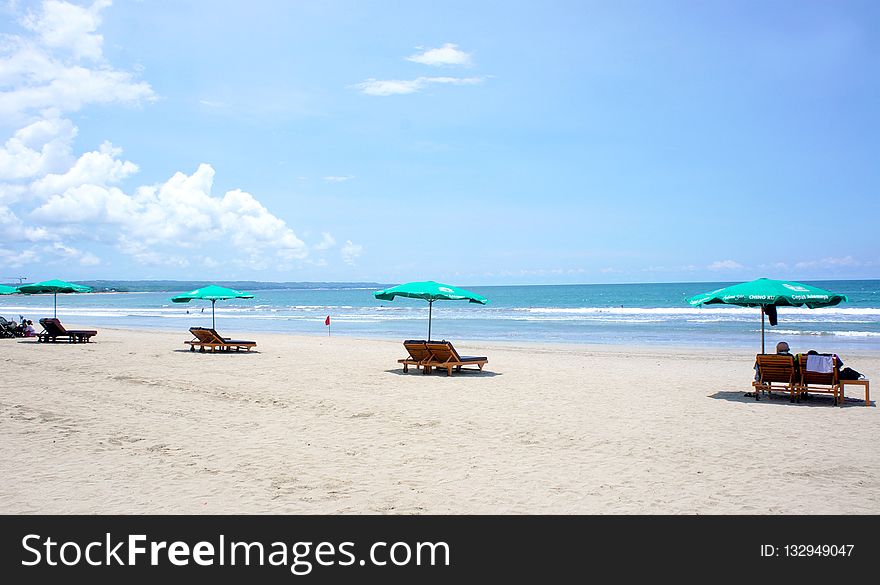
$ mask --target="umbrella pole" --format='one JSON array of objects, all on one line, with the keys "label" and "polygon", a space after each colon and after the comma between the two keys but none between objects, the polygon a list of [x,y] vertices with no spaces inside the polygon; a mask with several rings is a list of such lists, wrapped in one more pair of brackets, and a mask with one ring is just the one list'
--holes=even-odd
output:
[{"label": "umbrella pole", "polygon": [[765,352],[765,323],[764,325],[765,318],[764,320],[765,312],[763,304],[761,307],[762,326],[761,330],[762,336],[762,349],[761,353],[764,354]]},{"label": "umbrella pole", "polygon": [[216,330],[215,323],[215,305],[216,301],[217,300],[213,299],[211,300],[212,304],[212,329]]},{"label": "umbrella pole", "polygon": [[57,292],[55,292],[53,296],[54,296],[54,313],[53,318],[56,318],[57,320]]},{"label": "umbrella pole", "polygon": [[431,342],[431,330],[432,312],[432,308],[433,300],[429,300],[429,319],[428,336],[427,341]]}]

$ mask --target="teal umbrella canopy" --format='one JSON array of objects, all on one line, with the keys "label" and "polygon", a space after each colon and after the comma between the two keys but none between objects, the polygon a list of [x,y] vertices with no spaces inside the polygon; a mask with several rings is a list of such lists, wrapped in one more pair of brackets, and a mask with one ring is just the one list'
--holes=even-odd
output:
[{"label": "teal umbrella canopy", "polygon": [[431,341],[432,305],[436,300],[465,300],[471,303],[486,305],[489,301],[485,297],[458,287],[433,281],[420,281],[407,283],[379,291],[373,292],[375,299],[392,301],[396,296],[421,299],[429,302],[428,340]]},{"label": "teal umbrella canopy", "polygon": [[78,293],[89,293],[93,290],[91,287],[54,279],[35,283],[21,285],[17,287],[18,291],[25,294],[54,294],[54,317],[57,318],[57,294]]},{"label": "teal umbrella canopy", "polygon": [[796,282],[773,280],[765,278],[761,278],[756,280],[731,286],[695,296],[688,299],[689,303],[694,306],[720,303],[751,307],[767,306],[771,305],[780,306],[806,306],[810,308],[816,308],[833,306],[846,301],[848,297],[813,286]]},{"label": "teal umbrella canopy", "polygon": [[93,289],[90,287],[55,279],[31,284],[25,284],[17,287],[19,291],[25,294],[46,294],[50,293],[54,294],[63,293],[90,293]]},{"label": "teal umbrella canopy", "polygon": [[430,302],[438,300],[467,300],[472,303],[487,304],[489,299],[475,293],[450,285],[429,281],[422,282],[410,282],[372,293],[378,300],[393,300],[395,296],[401,296],[426,300]]},{"label": "teal umbrella canopy", "polygon": [[[764,337],[764,315],[775,310],[776,306],[806,306],[810,309],[833,306],[847,301],[847,296],[798,282],[774,280],[765,278],[761,278],[753,281],[738,284],[694,296],[686,300],[694,307],[706,304],[728,304],[747,307],[760,307],[762,318],[762,354],[765,350]],[[771,324],[775,324],[773,318],[774,312],[771,316]]]},{"label": "teal umbrella canopy", "polygon": [[0,295],[3,295],[14,294],[19,292],[17,288],[4,285],[0,285]]},{"label": "teal umbrella canopy", "polygon": [[214,308],[217,300],[226,300],[238,298],[243,299],[249,299],[254,298],[253,294],[240,291],[215,285],[211,285],[172,297],[171,301],[177,303],[185,303],[194,300],[210,300],[212,303],[212,328],[215,328],[215,315]]}]

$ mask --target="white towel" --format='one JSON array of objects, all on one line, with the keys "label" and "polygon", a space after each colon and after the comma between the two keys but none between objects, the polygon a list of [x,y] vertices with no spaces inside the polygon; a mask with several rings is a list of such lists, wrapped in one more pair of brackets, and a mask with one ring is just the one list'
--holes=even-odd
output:
[{"label": "white towel", "polygon": [[807,371],[821,373],[831,373],[833,370],[833,359],[831,356],[809,355],[807,357],[806,367]]}]

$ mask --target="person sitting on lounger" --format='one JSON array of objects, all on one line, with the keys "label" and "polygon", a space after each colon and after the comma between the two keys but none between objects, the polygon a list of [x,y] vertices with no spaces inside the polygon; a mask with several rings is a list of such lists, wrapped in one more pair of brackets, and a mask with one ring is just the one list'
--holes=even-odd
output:
[{"label": "person sitting on lounger", "polygon": [[[792,355],[790,352],[790,347],[788,343],[784,341],[779,341],[776,346],[776,355]],[[757,361],[756,361],[753,367],[755,371],[755,381],[760,381],[760,374],[759,367]]]},{"label": "person sitting on lounger", "polygon": [[31,320],[27,320],[24,331],[24,337],[36,337],[36,331]]},{"label": "person sitting on lounger", "polygon": [[815,350],[811,350],[806,351],[806,355],[816,355],[835,358],[834,363],[835,367],[839,373],[843,363],[842,359],[836,354],[832,353],[820,353]]}]

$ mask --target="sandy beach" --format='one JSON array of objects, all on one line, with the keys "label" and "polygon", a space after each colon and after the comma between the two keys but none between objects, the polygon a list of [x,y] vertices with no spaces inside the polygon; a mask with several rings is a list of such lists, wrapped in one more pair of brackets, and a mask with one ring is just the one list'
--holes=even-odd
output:
[{"label": "sandy beach", "polygon": [[[35,340],[0,340],[0,476],[0,514],[240,514],[875,514],[880,512],[880,452],[877,448],[878,409],[864,406],[863,393],[849,389],[844,408],[832,408],[830,396],[816,396],[795,405],[780,396],[758,402],[747,396],[755,352],[651,347],[496,344],[456,341],[460,353],[489,357],[485,373],[437,374],[403,373],[396,360],[405,354],[400,341],[227,332],[259,343],[255,353],[213,355],[188,352],[184,333],[102,329],[92,344],[37,344]],[[847,353],[845,363],[875,378],[880,366],[877,353]]]}]

